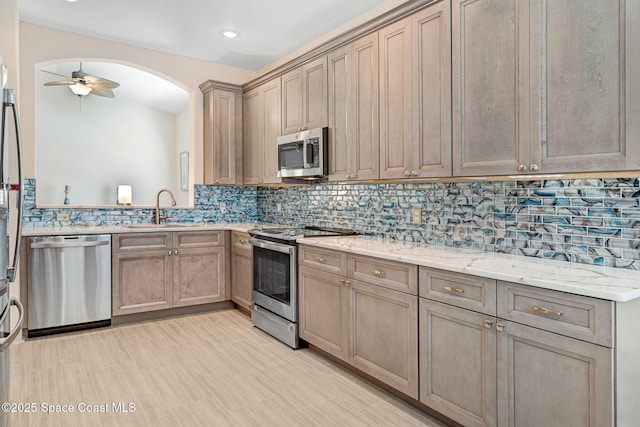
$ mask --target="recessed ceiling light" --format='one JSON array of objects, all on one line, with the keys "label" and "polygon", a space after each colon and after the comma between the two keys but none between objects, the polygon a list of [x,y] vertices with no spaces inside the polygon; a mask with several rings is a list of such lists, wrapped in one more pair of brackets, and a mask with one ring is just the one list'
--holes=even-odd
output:
[{"label": "recessed ceiling light", "polygon": [[223,30],[219,33],[219,34],[224,37],[230,39],[236,38],[240,36],[240,34],[238,31],[227,29]]},{"label": "recessed ceiling light", "polygon": [[75,2],[78,0],[65,0],[68,2]]}]

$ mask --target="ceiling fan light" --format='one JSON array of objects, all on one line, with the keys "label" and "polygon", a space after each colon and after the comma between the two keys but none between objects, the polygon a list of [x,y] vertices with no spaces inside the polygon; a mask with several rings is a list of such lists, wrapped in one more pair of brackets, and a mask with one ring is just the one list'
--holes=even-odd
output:
[{"label": "ceiling fan light", "polygon": [[80,96],[85,96],[89,94],[92,90],[92,88],[86,85],[79,83],[75,83],[77,84],[71,85],[69,87],[74,94]]}]

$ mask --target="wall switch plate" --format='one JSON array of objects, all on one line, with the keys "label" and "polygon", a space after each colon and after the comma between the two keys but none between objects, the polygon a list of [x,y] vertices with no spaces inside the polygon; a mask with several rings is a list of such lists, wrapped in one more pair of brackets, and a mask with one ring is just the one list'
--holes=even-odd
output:
[{"label": "wall switch plate", "polygon": [[219,207],[220,213],[225,214],[226,214],[227,211],[226,202],[222,201],[219,203]]},{"label": "wall switch plate", "polygon": [[56,216],[56,220],[59,221],[70,221],[70,217],[69,213],[57,213]]},{"label": "wall switch plate", "polygon": [[281,202],[277,202],[276,205],[276,211],[278,212],[282,212],[282,206]]},{"label": "wall switch plate", "polygon": [[412,211],[412,224],[419,224],[421,223],[422,209],[420,208],[413,208]]}]

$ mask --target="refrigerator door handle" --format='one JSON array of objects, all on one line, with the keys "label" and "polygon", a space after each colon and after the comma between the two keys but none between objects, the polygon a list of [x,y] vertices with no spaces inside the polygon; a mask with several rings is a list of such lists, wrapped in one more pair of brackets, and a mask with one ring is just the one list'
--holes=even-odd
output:
[{"label": "refrigerator door handle", "polygon": [[[18,166],[18,210],[17,217],[16,236],[13,261],[7,268],[7,278],[10,282],[14,282],[19,261],[22,236],[21,226],[22,228],[22,216],[24,200],[23,184],[23,171],[22,146],[18,111],[16,105],[15,94],[13,89],[4,88],[3,94],[2,124],[5,125],[5,119],[6,109],[11,108],[13,115],[16,137],[16,146]],[[4,146],[4,129],[2,129],[2,136],[3,142],[2,146]]]},{"label": "refrigerator door handle", "polygon": [[6,338],[0,341],[0,352],[7,350],[9,346],[14,340],[17,336],[21,329],[23,323],[24,317],[24,309],[22,305],[18,299],[12,298],[9,304],[17,307],[19,313],[19,317],[17,322],[14,328]]}]

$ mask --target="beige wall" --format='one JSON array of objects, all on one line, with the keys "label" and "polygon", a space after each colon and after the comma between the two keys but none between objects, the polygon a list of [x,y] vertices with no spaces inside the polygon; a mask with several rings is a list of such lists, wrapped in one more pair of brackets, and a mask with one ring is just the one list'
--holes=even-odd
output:
[{"label": "beige wall", "polygon": [[202,95],[197,85],[209,79],[235,84],[245,83],[256,76],[255,72],[185,57],[113,42],[105,40],[57,30],[20,21],[19,30],[20,39],[21,95],[21,105],[25,168],[25,176],[31,178],[35,177],[34,134],[34,76],[35,64],[63,60],[72,60],[87,59],[122,63],[146,70],[172,81],[181,86],[190,93],[190,146],[195,160],[191,169],[190,182],[203,183],[202,153],[203,147],[203,114]]}]

